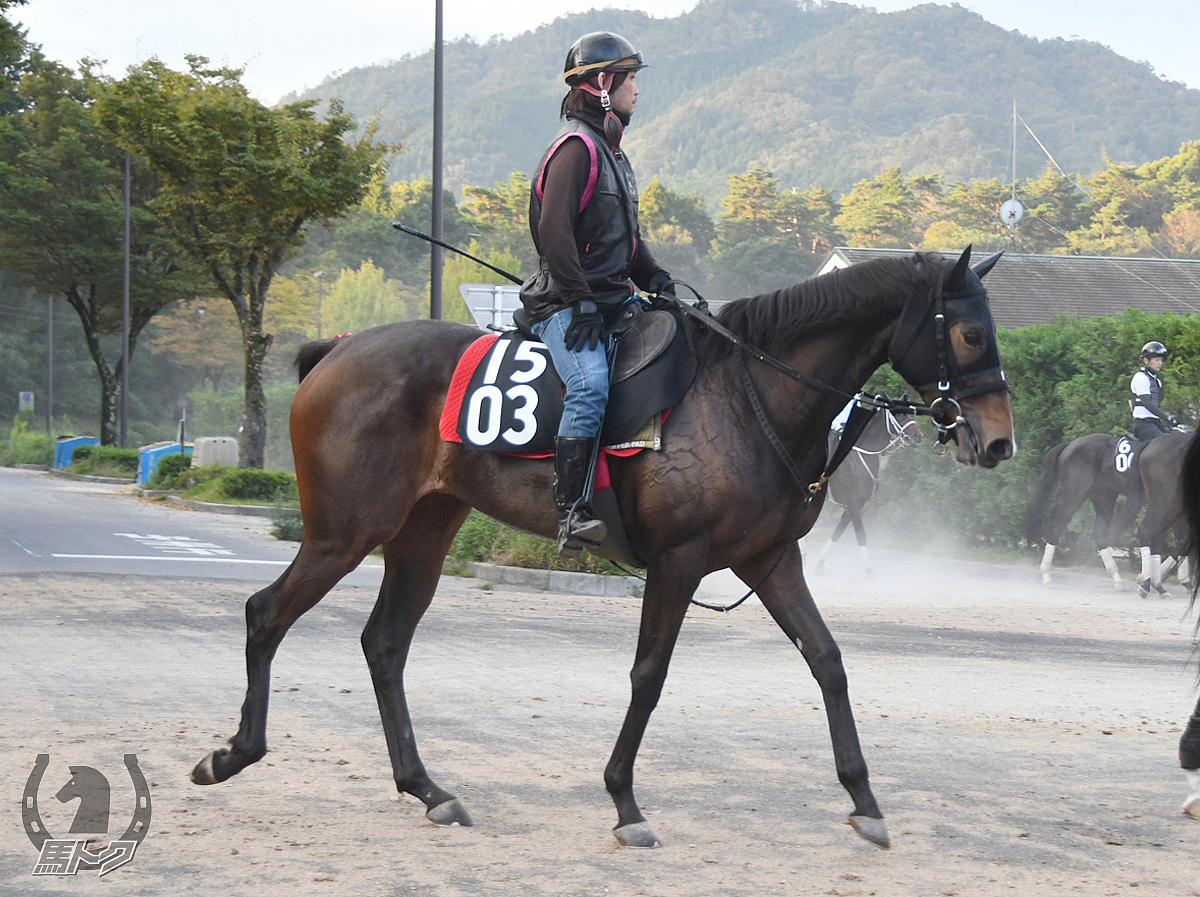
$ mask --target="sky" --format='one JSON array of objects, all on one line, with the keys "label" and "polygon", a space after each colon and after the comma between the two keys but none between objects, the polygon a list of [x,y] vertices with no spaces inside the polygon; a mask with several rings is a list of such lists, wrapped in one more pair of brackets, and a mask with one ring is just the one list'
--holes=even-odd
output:
[{"label": "sky", "polygon": [[[184,69],[184,53],[206,56],[216,63],[245,69],[243,82],[259,100],[272,105],[289,92],[315,87],[330,74],[430,50],[434,40],[434,0],[106,0],[29,0],[28,5],[11,8],[8,16],[27,27],[29,39],[54,60],[71,65],[84,56],[107,61],[105,72],[119,78],[127,67],[155,56],[173,68]],[[1097,42],[1132,60],[1148,62],[1160,76],[1200,89],[1200,21],[1195,0],[962,0],[961,4],[999,26],[1041,39],[1074,38]],[[533,29],[567,13],[607,7],[642,10],[657,18],[673,17],[697,5],[694,0],[443,0],[443,27],[446,41],[468,36],[480,43],[494,36],[510,37]],[[853,3],[886,12],[913,7],[913,0],[879,0]]]}]

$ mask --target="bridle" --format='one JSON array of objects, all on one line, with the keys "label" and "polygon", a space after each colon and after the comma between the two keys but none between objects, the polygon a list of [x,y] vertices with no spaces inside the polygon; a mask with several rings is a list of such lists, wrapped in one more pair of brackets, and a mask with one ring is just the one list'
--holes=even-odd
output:
[{"label": "bridle", "polygon": [[[986,292],[981,285],[946,295],[943,290],[946,274],[944,265],[932,283],[928,296],[909,298],[902,311],[889,350],[889,360],[899,374],[922,390],[936,386],[939,395],[928,405],[883,396],[861,397],[860,404],[874,412],[881,410],[913,416],[928,416],[938,430],[938,442],[943,445],[952,438],[955,429],[966,423],[959,399],[993,391],[1007,390],[996,347],[996,331],[987,307]],[[696,296],[697,305],[690,305],[670,293],[664,294],[680,311],[729,341],[743,352],[743,379],[753,406],[759,404],[744,361],[747,354],[796,381],[849,400],[853,395],[795,369],[745,341],[720,323],[708,311],[707,302],[693,287],[682,281],[672,280],[666,286],[683,286]],[[986,316],[990,341],[983,370],[976,371],[977,362],[961,370],[949,346],[949,329],[963,314],[947,316],[947,302],[972,304],[971,314]],[[955,388],[955,380],[999,372],[999,379]],[[767,436],[779,452],[778,439],[756,410]],[[794,462],[785,457],[785,463],[796,477]],[[933,352],[928,352],[931,337]]]}]

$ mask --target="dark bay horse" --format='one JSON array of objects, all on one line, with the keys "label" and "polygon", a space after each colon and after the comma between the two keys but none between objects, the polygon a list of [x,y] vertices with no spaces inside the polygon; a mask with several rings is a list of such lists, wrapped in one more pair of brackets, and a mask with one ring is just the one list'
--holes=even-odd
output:
[{"label": "dark bay horse", "polygon": [[825,561],[833,547],[851,524],[855,533],[864,571],[868,573],[872,572],[862,516],[865,506],[874,498],[890,452],[900,445],[918,445],[923,438],[919,424],[911,415],[884,410],[871,419],[845,460],[828,479],[826,499],[844,510],[831,535],[818,555],[815,567],[818,574],[823,574]]},{"label": "dark bay horse", "polygon": [[[1175,559],[1165,560],[1170,549],[1169,538],[1174,533],[1176,552],[1185,552],[1188,538],[1180,497],[1180,482],[1185,463],[1185,456],[1192,439],[1190,434],[1176,430],[1153,439],[1143,450],[1140,457],[1140,475],[1147,508],[1138,530],[1138,545],[1142,546],[1143,570],[1138,579],[1139,593],[1146,598],[1153,590],[1169,598],[1161,582]],[[1179,581],[1189,588],[1190,566],[1183,558],[1180,562]]]},{"label": "dark bay horse", "polygon": [[[1091,539],[1117,589],[1124,587],[1111,551],[1132,526],[1144,502],[1148,510],[1138,532],[1145,560],[1140,580],[1161,582],[1161,568],[1154,568],[1151,557],[1161,557],[1172,519],[1178,518],[1177,486],[1187,436],[1173,432],[1150,441],[1137,459],[1128,455],[1119,460],[1117,450],[1120,437],[1094,433],[1054,447],[1046,454],[1025,511],[1024,534],[1032,544],[1045,544],[1040,568],[1043,582],[1049,584],[1056,547],[1064,538],[1068,524],[1085,502],[1091,501],[1095,514]],[[1118,514],[1115,505],[1121,496],[1126,497]],[[1057,499],[1050,508],[1056,489]]]},{"label": "dark bay horse", "polygon": [[[1192,435],[1185,450],[1179,481],[1179,499],[1184,522],[1188,536],[1187,549],[1192,570],[1200,570],[1200,438]],[[1200,699],[1194,711],[1187,723],[1179,744],[1179,759],[1188,781],[1189,793],[1183,805],[1183,812],[1200,818]],[[1191,607],[1195,607],[1197,590],[1200,586],[1200,576],[1193,580]],[[1200,620],[1197,624],[1197,637],[1193,641],[1193,645],[1200,641]]]},{"label": "dark bay horse", "polygon": [[[710,331],[691,324],[699,367],[693,386],[663,425],[664,449],[611,460],[611,477],[625,527],[647,570],[640,629],[631,676],[631,701],[603,778],[617,809],[616,839],[626,846],[659,846],[634,797],[633,767],[646,727],[660,696],[681,623],[702,576],[727,567],[749,585],[808,664],[824,698],[837,773],[853,802],[852,826],[867,840],[887,847],[887,830],[872,790],[854,722],[841,655],[805,583],[798,541],[819,514],[821,489],[810,503],[810,486],[821,474],[824,441],[836,413],[885,360],[918,389],[962,463],[989,468],[1015,453],[1011,412],[982,277],[998,255],[970,268],[970,247],[957,259],[926,253],[866,262],[773,293],[729,303],[718,316],[720,324],[791,371],[790,375]],[[291,434],[305,532],[297,557],[276,581],[247,600],[247,687],[239,729],[225,747],[201,759],[191,776],[200,785],[224,781],[264,756],[271,661],[287,630],[378,545],[386,564],[380,594],[360,639],[373,679],[397,789],[424,802],[429,820],[444,825],[472,823],[461,801],[433,781],[419,757],[405,695],[403,672],[415,628],[434,597],[446,553],[472,506],[513,527],[553,540],[559,523],[552,497],[552,462],[468,450],[439,437],[439,421],[456,361],[480,334],[475,328],[438,321],[419,321],[376,328],[305,350],[291,416]]]}]

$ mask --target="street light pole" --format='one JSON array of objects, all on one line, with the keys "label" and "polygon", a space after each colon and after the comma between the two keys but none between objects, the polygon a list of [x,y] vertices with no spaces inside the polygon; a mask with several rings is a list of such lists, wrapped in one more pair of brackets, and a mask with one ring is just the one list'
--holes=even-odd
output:
[{"label": "street light pole", "polygon": [[[444,69],[443,50],[443,0],[435,0],[434,84],[432,171],[432,212],[431,233],[438,240],[443,240],[443,73]],[[435,320],[442,319],[442,292],[443,254],[440,246],[433,244],[431,248],[430,318]]]},{"label": "street light pole", "polygon": [[317,281],[318,287],[317,324],[317,340],[322,340],[322,288],[323,280],[326,275],[325,270],[314,272],[313,276]]}]

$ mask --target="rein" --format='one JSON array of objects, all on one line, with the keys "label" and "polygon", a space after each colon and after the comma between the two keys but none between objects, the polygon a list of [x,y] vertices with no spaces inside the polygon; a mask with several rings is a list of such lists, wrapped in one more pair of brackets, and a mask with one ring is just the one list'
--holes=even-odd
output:
[{"label": "rein", "polygon": [[[750,344],[721,324],[707,310],[707,303],[698,291],[683,281],[673,280],[668,285],[679,285],[685,287],[695,295],[701,308],[693,306],[670,294],[666,294],[665,298],[686,315],[723,337],[739,349],[796,381],[846,399],[853,399],[854,395],[801,372]],[[921,405],[903,400],[862,397],[861,401],[876,410],[929,416],[939,432],[939,441],[945,443],[954,429],[964,422],[959,403],[945,391],[930,405]],[[942,421],[943,410],[939,406],[944,403],[952,407],[953,421],[947,424]],[[939,342],[944,342],[944,331],[938,329]],[[745,373],[742,380],[748,382]]]}]

